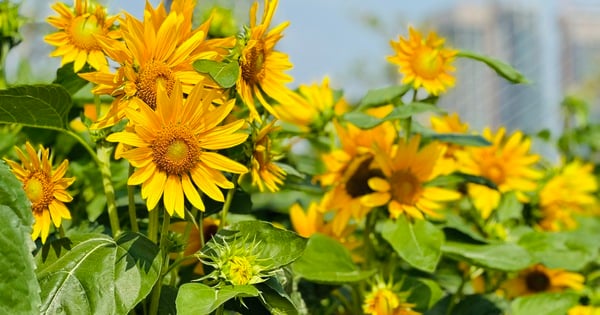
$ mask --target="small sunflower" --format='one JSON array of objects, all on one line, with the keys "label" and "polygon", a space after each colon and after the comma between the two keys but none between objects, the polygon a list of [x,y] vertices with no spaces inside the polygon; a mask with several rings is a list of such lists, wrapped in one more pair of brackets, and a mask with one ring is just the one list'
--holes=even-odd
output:
[{"label": "small sunflower", "polygon": [[193,68],[192,63],[198,59],[218,59],[220,55],[217,45],[223,44],[221,39],[216,42],[206,39],[208,29],[210,24],[210,19],[193,31],[191,21],[194,5],[194,1],[174,1],[168,14],[161,4],[155,9],[147,2],[144,13],[144,20],[141,21],[126,13],[120,28],[123,41],[106,38],[97,38],[100,45],[108,56],[120,65],[115,73],[105,70],[81,74],[81,77],[98,85],[92,90],[94,94],[106,94],[115,97],[109,112],[91,127],[97,129],[112,126],[124,118],[126,108],[139,108],[143,102],[154,109],[156,105],[158,84],[162,84],[170,95],[176,81],[181,81],[183,93],[188,94],[195,85],[204,85],[208,88],[215,88],[216,84]]},{"label": "small sunflower", "polygon": [[505,128],[500,128],[495,135],[490,129],[486,128],[483,133],[483,137],[492,143],[488,147],[470,147],[455,153],[462,172],[485,177],[490,180],[497,186],[498,190],[475,184],[468,184],[468,194],[472,199],[475,206],[481,213],[482,218],[487,219],[500,202],[502,193],[514,191],[521,202],[527,202],[528,198],[524,193],[534,191],[537,187],[537,180],[541,178],[542,173],[534,168],[535,163],[540,159],[538,155],[530,153],[531,141],[522,132],[518,131],[507,137]]},{"label": "small sunflower", "polygon": [[271,192],[277,192],[285,179],[286,173],[280,166],[275,163],[276,156],[272,150],[272,141],[269,134],[279,128],[275,124],[276,120],[273,120],[259,131],[253,140],[254,145],[251,162],[251,171],[245,175],[251,175],[252,185],[258,187],[261,192],[268,190]]},{"label": "small sunflower", "polygon": [[442,215],[436,211],[441,208],[440,202],[452,201],[460,198],[460,193],[443,188],[423,185],[439,175],[436,171],[436,165],[444,154],[444,148],[436,143],[431,143],[419,150],[420,136],[416,135],[408,141],[401,141],[390,154],[379,152],[375,155],[375,159],[382,172],[383,176],[379,177],[373,177],[368,180],[368,185],[373,192],[361,197],[363,204],[372,207],[387,205],[391,218],[397,218],[403,214],[419,219],[423,219],[425,214],[438,219]]},{"label": "small sunflower", "polygon": [[406,300],[407,292],[398,292],[398,289],[391,283],[386,283],[378,277],[365,297],[363,304],[363,311],[365,314],[380,315],[418,315],[421,314],[411,309],[416,305],[415,304],[407,303]]},{"label": "small sunflower", "polygon": [[142,102],[138,110],[128,109],[126,114],[133,126],[124,131],[110,134],[107,141],[122,143],[132,148],[120,154],[138,169],[128,179],[128,185],[142,185],[141,192],[142,198],[146,199],[148,210],[154,209],[162,196],[166,211],[171,215],[175,212],[179,217],[184,217],[184,195],[193,206],[203,211],[205,207],[198,190],[203,192],[212,199],[223,202],[225,197],[219,188],[231,189],[235,186],[220,171],[242,174],[248,171],[246,167],[224,156],[212,151],[230,148],[244,142],[249,135],[236,132],[245,125],[242,119],[222,126],[218,126],[231,111],[234,105],[234,99],[213,109],[211,93],[199,85],[193,89],[184,102],[181,84],[176,82],[170,97],[161,84],[158,90],[156,111],[152,110],[148,105]]},{"label": "small sunflower", "polygon": [[457,51],[443,47],[446,39],[438,37],[436,33],[432,32],[425,38],[416,30],[410,27],[408,39],[399,36],[399,42],[391,41],[390,43],[396,54],[387,58],[388,61],[399,66],[399,72],[404,75],[402,82],[404,84],[411,84],[416,89],[423,87],[429,93],[436,95],[445,92],[447,88],[454,86],[456,80],[450,73],[456,70],[452,65]]},{"label": "small sunflower", "polygon": [[94,69],[101,71],[108,71],[108,63],[98,39],[119,39],[120,33],[113,26],[118,16],[107,16],[105,8],[99,5],[89,4],[89,0],[75,0],[75,7],[73,11],[63,3],[56,3],[51,7],[60,15],[47,18],[47,22],[60,30],[47,36],[43,39],[48,43],[57,47],[51,54],[52,57],[62,56],[61,66],[70,62],[74,62],[74,71],[79,72],[87,62]]},{"label": "small sunflower", "polygon": [[502,284],[501,289],[506,293],[507,297],[512,298],[527,295],[545,292],[559,292],[570,288],[577,291],[582,290],[585,277],[579,273],[569,272],[562,269],[550,269],[540,264],[538,264],[524,270],[519,273],[517,277],[508,280]]},{"label": "small sunflower", "polygon": [[283,72],[292,68],[292,65],[287,54],[274,50],[274,46],[283,36],[282,32],[289,25],[289,21],[284,22],[269,31],[270,24],[278,4],[278,0],[265,0],[264,9],[261,23],[257,25],[256,16],[259,2],[254,3],[250,10],[250,26],[247,30],[242,43],[241,55],[239,61],[241,72],[236,84],[236,89],[242,100],[249,107],[251,121],[261,119],[255,105],[254,96],[258,99],[259,103],[270,113],[277,117],[277,113],[264,96],[268,96],[283,104],[289,97],[290,90],[284,85],[292,81],[292,77]]},{"label": "small sunflower", "polygon": [[335,91],[332,90],[329,85],[329,78],[325,77],[320,85],[315,84],[309,85],[299,85],[297,93],[292,92],[290,96],[290,102],[283,103],[275,107],[279,117],[283,121],[288,122],[297,126],[304,132],[309,132],[312,130],[319,131],[323,130],[324,126],[336,116],[340,115],[348,110],[349,105],[343,97],[335,95]]},{"label": "small sunflower", "polygon": [[72,196],[67,192],[67,188],[74,182],[75,178],[65,178],[64,176],[68,167],[68,160],[64,160],[56,169],[52,170],[52,164],[49,157],[49,150],[40,146],[40,151],[36,152],[31,144],[28,141],[25,146],[26,153],[15,147],[17,155],[21,161],[21,165],[16,162],[5,159],[18,180],[22,182],[26,194],[31,203],[33,215],[35,220],[33,227],[32,238],[34,240],[40,236],[43,244],[48,237],[51,223],[57,228],[61,226],[62,219],[71,219],[71,215],[64,203],[72,201]]},{"label": "small sunflower", "polygon": [[560,172],[554,176],[545,184],[540,193],[540,205],[542,214],[542,218],[540,225],[543,229],[553,231],[558,231],[564,228],[571,229],[576,227],[576,222],[572,216],[575,213],[584,214],[585,210],[598,203],[598,201],[594,195],[598,188],[598,184],[595,176],[593,173],[594,165],[590,163],[584,163],[578,159],[564,166]]}]

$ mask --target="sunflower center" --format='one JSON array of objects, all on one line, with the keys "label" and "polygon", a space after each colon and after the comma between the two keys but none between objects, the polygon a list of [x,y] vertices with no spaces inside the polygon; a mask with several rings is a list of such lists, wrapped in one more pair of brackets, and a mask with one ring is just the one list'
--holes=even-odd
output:
[{"label": "sunflower center", "polygon": [[261,41],[257,41],[255,45],[250,48],[246,51],[241,59],[241,64],[242,78],[251,85],[256,84],[261,78],[263,74],[263,68],[265,57],[264,45]]},{"label": "sunflower center", "polygon": [[93,15],[86,14],[86,15],[76,17],[71,24],[68,32],[71,38],[71,42],[78,48],[85,50],[96,50],[101,49],[94,37],[94,34],[98,35],[102,35],[103,31],[102,27],[98,24],[97,17]]},{"label": "sunflower center", "polygon": [[415,57],[412,63],[412,66],[415,73],[424,78],[429,79],[435,79],[442,72],[443,68],[443,61],[441,56],[438,50],[433,49],[429,47],[421,47],[416,53]]},{"label": "sunflower center", "polygon": [[32,173],[24,182],[24,189],[28,198],[32,204],[32,210],[35,212],[40,212],[47,208],[53,199],[53,188],[51,180],[47,174],[40,170],[39,170]]},{"label": "sunflower center", "polygon": [[137,96],[153,109],[156,109],[156,98],[158,85],[160,84],[165,87],[168,94],[170,95],[175,83],[175,78],[171,69],[163,63],[152,60],[142,67],[140,71],[136,82],[135,82],[137,89]]},{"label": "sunflower center", "polygon": [[158,136],[151,145],[153,156],[153,161],[157,166],[159,170],[164,172],[170,175],[172,174],[179,175],[190,172],[196,165],[198,161],[198,156],[200,152],[200,148],[194,134],[184,125],[177,124],[163,127]]},{"label": "sunflower center", "polygon": [[547,290],[550,286],[550,280],[546,273],[539,271],[532,271],[526,275],[525,280],[527,287],[530,291],[537,292],[542,292]]},{"label": "sunflower center", "polygon": [[376,294],[373,303],[375,311],[376,309],[376,314],[393,314],[394,310],[399,306],[399,302],[398,297],[394,293],[389,290],[385,289],[380,289]]},{"label": "sunflower center", "polygon": [[421,194],[422,188],[421,184],[417,177],[409,170],[404,170],[400,171],[393,172],[390,181],[392,198],[396,200],[402,204],[409,205],[414,205],[418,200]]},{"label": "sunflower center", "polygon": [[506,176],[505,177],[505,172],[503,166],[496,163],[495,163],[485,168],[484,172],[484,176],[488,178],[493,182],[496,184],[500,184],[504,183]]},{"label": "sunflower center", "polygon": [[354,198],[362,196],[374,192],[368,185],[368,180],[372,177],[383,176],[383,173],[378,169],[372,169],[369,167],[372,161],[373,161],[373,157],[369,157],[358,164],[355,171],[349,178],[345,186],[347,192],[350,196]]},{"label": "sunflower center", "polygon": [[253,276],[253,270],[252,265],[246,257],[234,256],[228,260],[228,268],[227,273],[231,282],[235,285],[244,285],[249,284]]}]

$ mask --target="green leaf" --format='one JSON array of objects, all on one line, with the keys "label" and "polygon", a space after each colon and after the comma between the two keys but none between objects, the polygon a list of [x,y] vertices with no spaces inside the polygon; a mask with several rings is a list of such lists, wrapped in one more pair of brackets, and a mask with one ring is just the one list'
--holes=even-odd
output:
[{"label": "green leaf", "polygon": [[351,123],[357,127],[363,129],[370,129],[384,122],[384,120],[359,111],[354,111],[346,113],[342,116],[344,120]]},{"label": "green leaf", "polygon": [[451,173],[453,174],[439,176],[429,182],[425,183],[425,186],[434,186],[432,187],[441,186],[446,186],[458,184],[463,183],[473,183],[486,186],[493,189],[497,190],[498,189],[497,185],[486,177],[479,176],[458,172]]},{"label": "green leaf", "polygon": [[379,106],[386,105],[393,103],[395,99],[401,97],[405,94],[411,89],[411,85],[402,85],[400,86],[391,86],[383,88],[375,89],[367,91],[367,94],[363,97],[358,106],[358,109],[361,110],[368,108]]},{"label": "green leaf", "polygon": [[[57,70],[56,77],[53,83],[58,84],[62,86],[67,90],[70,95],[73,95],[89,83],[88,81],[82,78],[75,73],[73,66],[73,62],[64,65]],[[89,71],[87,64],[82,72]]]},{"label": "green leaf", "polygon": [[360,270],[353,262],[349,251],[345,247],[335,240],[327,236],[318,233],[312,235],[309,239],[304,252],[302,256],[292,264],[294,274],[312,282],[331,284],[339,284],[358,281],[369,278],[376,270],[364,271]]},{"label": "green leaf", "polygon": [[[449,314],[448,309],[449,305],[454,296],[448,295],[441,300],[431,309],[424,313],[426,315],[463,315],[468,314],[475,315],[499,315],[503,314],[503,310],[492,301],[494,296],[487,296],[479,294],[467,295],[453,307]],[[531,313],[535,315],[539,313]]]},{"label": "green leaf", "polygon": [[444,112],[444,110],[432,104],[420,102],[415,102],[409,104],[398,106],[392,110],[392,112],[383,118],[378,118],[360,111],[355,111],[349,112],[343,115],[343,119],[362,129],[369,129],[375,127],[383,122],[407,118],[420,113],[429,112],[435,112],[439,113]]},{"label": "green leaf", "polygon": [[496,72],[496,73],[510,82],[515,84],[530,83],[525,76],[511,66],[499,60],[489,57],[478,54],[474,52],[468,51],[461,51],[456,55],[459,57],[467,58],[482,62],[484,63]]},{"label": "green leaf", "polygon": [[531,257],[527,250],[516,244],[509,243],[495,244],[486,244],[482,245],[470,244],[448,241],[442,247],[443,252],[450,257],[460,261],[464,261],[470,264],[491,269],[505,271],[517,271],[530,266],[533,262]]},{"label": "green leaf", "polygon": [[574,232],[532,232],[522,236],[518,243],[527,250],[528,250],[536,262],[540,262],[549,268],[561,268],[574,271],[579,271],[596,258],[598,249],[597,238],[591,237],[587,234]]},{"label": "green leaf", "polygon": [[510,193],[503,194],[502,198],[498,207],[495,214],[499,222],[505,222],[512,219],[522,219],[523,205],[518,199],[515,192],[508,192]]},{"label": "green leaf", "polygon": [[290,297],[283,289],[278,281],[273,277],[264,283],[257,284],[257,287],[260,292],[260,301],[269,311],[272,315],[295,315],[299,313],[296,307]]},{"label": "green leaf", "polygon": [[32,127],[55,129],[65,129],[68,122],[68,113],[72,105],[71,97],[65,88],[59,85],[22,85],[4,90],[0,90],[0,123],[16,123]]},{"label": "green leaf", "polygon": [[218,289],[212,288],[200,283],[185,283],[180,288],[176,300],[177,314],[185,315],[188,314],[208,314],[216,309],[225,302],[235,297],[253,297],[258,296],[260,292],[253,285],[246,285],[234,286],[230,285],[224,286]]},{"label": "green leaf", "polygon": [[293,262],[301,256],[306,246],[306,240],[295,233],[290,231],[274,227],[271,223],[263,221],[253,220],[243,221],[231,225],[227,230],[238,231],[238,237],[244,237],[247,242],[260,242],[260,252],[256,254],[265,261],[265,266],[271,266],[271,269],[278,269]]},{"label": "green leaf", "polygon": [[[450,212],[445,215],[444,230],[446,233],[446,241],[450,240],[455,241],[457,238],[461,240],[466,240],[484,243],[488,243],[488,241],[485,237],[476,226],[473,222],[469,222],[459,215],[451,212]],[[457,234],[458,231],[461,234]],[[467,236],[468,238],[464,237]]]},{"label": "green leaf", "polygon": [[443,296],[443,292],[440,286],[436,281],[429,279],[420,279],[409,277],[403,280],[402,283],[401,291],[410,292],[406,300],[410,303],[415,304],[415,309],[420,310],[427,310],[432,308]]},{"label": "green leaf", "polygon": [[197,60],[192,64],[195,70],[201,73],[209,74],[214,81],[224,88],[229,88],[235,85],[240,74],[240,69],[238,61],[224,62],[220,62],[212,60],[202,59],[201,60]]},{"label": "green leaf", "polygon": [[414,223],[410,222],[405,216],[400,216],[395,222],[390,220],[386,221],[378,227],[382,236],[406,262],[418,269],[428,272],[434,272],[441,257],[441,247],[444,240],[444,236],[443,232],[430,222],[425,220],[418,220]]},{"label": "green leaf", "polygon": [[40,310],[42,314],[55,314],[59,313],[76,314],[126,314],[148,295],[158,278],[162,264],[162,257],[157,246],[143,235],[127,232],[114,240],[103,234],[90,234],[87,240],[80,242],[68,252],[55,260],[50,260],[40,265],[37,276],[41,289],[42,305]]},{"label": "green leaf", "polygon": [[511,304],[511,315],[529,315],[533,314],[556,315],[562,315],[566,314],[570,308],[577,304],[579,297],[576,293],[545,293],[541,294],[537,294],[524,297],[520,297],[514,300]]},{"label": "green leaf", "polygon": [[40,304],[39,287],[34,271],[35,265],[31,252],[35,247],[31,239],[33,220],[30,204],[26,196],[21,182],[16,179],[4,162],[0,162],[0,223],[0,247],[2,251],[0,258],[0,292],[5,293],[0,296],[0,314],[34,314],[38,312]]},{"label": "green leaf", "polygon": [[426,136],[434,140],[438,140],[443,142],[466,146],[483,147],[491,145],[489,141],[480,135],[476,135],[453,133],[436,133],[438,134],[433,134]]}]

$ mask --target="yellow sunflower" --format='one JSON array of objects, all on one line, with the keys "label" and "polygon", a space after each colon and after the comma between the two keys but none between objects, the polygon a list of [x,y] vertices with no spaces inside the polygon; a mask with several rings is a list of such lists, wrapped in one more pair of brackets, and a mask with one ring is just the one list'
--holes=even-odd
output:
[{"label": "yellow sunflower", "polygon": [[452,65],[457,51],[443,47],[446,39],[438,37],[436,33],[432,32],[425,38],[416,30],[410,27],[408,39],[399,36],[399,42],[389,41],[396,54],[387,58],[388,61],[399,66],[399,72],[403,74],[402,84],[411,84],[416,89],[423,87],[429,93],[435,95],[445,92],[447,88],[454,86],[456,80],[450,73],[456,70]]},{"label": "yellow sunflower", "polygon": [[244,176],[251,176],[252,185],[259,188],[259,191],[263,192],[268,189],[271,192],[277,192],[285,179],[286,173],[280,166],[275,163],[276,156],[271,148],[272,144],[272,140],[269,136],[271,132],[275,131],[280,128],[275,125],[276,120],[273,120],[259,131],[253,140],[254,145],[251,162],[251,171]]},{"label": "yellow sunflower", "polygon": [[141,196],[145,199],[149,210],[154,209],[162,196],[165,208],[170,215],[176,214],[184,218],[184,197],[195,207],[203,211],[205,207],[198,190],[215,200],[223,202],[225,197],[219,188],[233,189],[235,185],[220,172],[243,173],[247,172],[246,167],[213,151],[230,148],[244,142],[249,135],[236,132],[245,125],[243,119],[222,126],[218,126],[231,111],[234,105],[234,99],[214,109],[211,104],[214,96],[200,85],[193,89],[184,102],[181,84],[177,80],[170,97],[165,88],[159,85],[156,110],[152,110],[147,104],[141,103],[139,110],[129,109],[125,113],[133,126],[122,132],[114,133],[107,137],[108,141],[117,142],[130,146],[121,156],[127,159],[136,170],[127,181],[129,185],[141,185]]},{"label": "yellow sunflower", "polygon": [[250,10],[250,25],[242,42],[242,48],[239,60],[241,72],[236,84],[236,89],[242,100],[249,108],[251,121],[261,119],[255,105],[254,96],[259,102],[269,113],[277,117],[277,113],[266,99],[264,95],[271,97],[279,103],[286,103],[290,93],[285,84],[292,81],[292,77],[284,72],[293,68],[287,54],[274,50],[274,46],[283,36],[282,32],[289,25],[289,21],[284,22],[269,31],[270,24],[278,4],[278,0],[265,0],[261,24],[257,24],[256,17],[259,2],[254,3]]},{"label": "yellow sunflower", "polygon": [[313,130],[319,131],[323,129],[324,125],[333,119],[334,117],[342,114],[348,110],[349,105],[343,97],[337,97],[329,85],[329,78],[325,77],[321,85],[314,84],[310,85],[299,85],[297,93],[292,92],[290,96],[291,100],[290,102],[283,103],[275,107],[279,117],[283,121],[288,122],[295,125],[305,132],[309,132]]},{"label": "yellow sunflower", "polygon": [[542,218],[540,225],[543,229],[553,231],[558,231],[564,228],[571,229],[576,227],[576,222],[571,215],[577,213],[585,213],[585,209],[589,209],[593,205],[597,204],[597,200],[594,195],[598,188],[597,180],[593,173],[594,165],[591,163],[584,163],[578,160],[576,160],[564,166],[560,172],[549,180],[542,189],[540,193],[540,205],[542,213]]},{"label": "yellow sunflower", "polygon": [[534,168],[535,163],[540,159],[538,155],[530,153],[531,141],[522,132],[518,131],[507,137],[505,128],[500,128],[495,135],[490,129],[486,128],[483,133],[483,137],[493,144],[486,147],[470,147],[455,153],[462,172],[487,178],[497,186],[498,190],[475,184],[468,184],[468,194],[472,198],[474,205],[481,213],[482,218],[487,219],[500,202],[501,194],[512,191],[516,192],[518,199],[523,202],[527,202],[528,198],[524,193],[534,191],[537,187],[537,180],[541,178],[542,173]]},{"label": "yellow sunflower", "polygon": [[386,283],[378,277],[365,297],[363,304],[363,311],[365,314],[380,315],[418,315],[419,313],[412,310],[415,304],[407,303],[406,298],[407,293],[399,293],[392,283]]},{"label": "yellow sunflower", "polygon": [[[451,134],[465,134],[469,129],[468,124],[461,121],[459,116],[455,113],[450,115],[434,116],[430,118],[432,129],[438,133]],[[459,169],[455,156],[455,152],[462,150],[463,146],[450,143],[441,143],[446,149],[443,157],[438,164],[439,172],[441,174],[449,174]]]},{"label": "yellow sunflower", "polygon": [[48,43],[57,47],[51,54],[52,57],[62,56],[61,66],[70,62],[74,62],[74,71],[77,72],[87,63],[96,70],[104,71],[108,71],[108,63],[98,39],[119,39],[120,33],[113,26],[117,16],[107,16],[105,8],[99,5],[89,4],[89,0],[75,0],[75,6],[74,11],[63,3],[57,2],[51,7],[60,15],[47,18],[47,22],[58,29],[59,31],[48,35],[43,39]]},{"label": "yellow sunflower", "polygon": [[[217,85],[211,80],[194,70],[192,63],[198,59],[214,59],[220,57],[216,42],[206,39],[210,19],[192,31],[191,13],[194,7],[194,1],[174,1],[167,15],[162,3],[155,9],[147,2],[144,14],[144,20],[140,21],[126,12],[120,28],[123,41],[106,38],[97,38],[100,45],[108,56],[120,65],[116,72],[102,71],[80,74],[81,77],[98,85],[92,90],[96,94],[106,94],[116,97],[109,112],[91,127],[96,129],[108,127],[120,121],[124,116],[126,107],[139,108],[143,102],[154,109],[156,105],[157,93],[157,85],[163,84],[170,95],[176,81],[181,81],[183,93],[188,94],[195,85],[207,85],[207,89]],[[224,43],[219,39],[219,45]]]},{"label": "yellow sunflower", "polygon": [[51,224],[57,228],[61,226],[62,219],[71,219],[71,215],[64,203],[72,201],[72,196],[67,192],[67,188],[74,182],[75,178],[63,178],[68,168],[68,160],[64,160],[56,169],[52,170],[52,164],[49,158],[49,150],[40,146],[40,150],[37,153],[31,144],[28,141],[25,146],[26,150],[26,154],[18,148],[15,148],[17,155],[21,161],[21,165],[13,161],[5,159],[18,180],[22,182],[26,194],[31,203],[33,215],[35,220],[32,233],[32,239],[36,240],[39,236],[44,244],[48,236]]},{"label": "yellow sunflower", "polygon": [[577,305],[569,309],[568,314],[569,315],[600,315],[600,307],[588,305]]},{"label": "yellow sunflower", "polygon": [[372,207],[387,205],[391,218],[397,218],[403,214],[419,219],[424,219],[424,214],[436,218],[441,218],[441,214],[437,212],[442,206],[439,202],[453,201],[461,197],[458,192],[443,188],[423,185],[439,175],[436,171],[436,165],[444,154],[444,148],[436,143],[431,143],[419,150],[420,136],[416,135],[408,141],[402,140],[394,149],[391,154],[379,151],[374,157],[382,172],[382,177],[373,177],[368,180],[368,186],[373,192],[361,197],[363,204]]},{"label": "yellow sunflower", "polygon": [[511,298],[544,292],[558,292],[563,291],[569,288],[578,291],[583,289],[583,284],[585,279],[583,275],[576,273],[566,271],[562,269],[550,269],[540,264],[538,264],[524,270],[519,273],[517,277],[508,280],[501,285],[501,290],[504,291],[507,297]]}]

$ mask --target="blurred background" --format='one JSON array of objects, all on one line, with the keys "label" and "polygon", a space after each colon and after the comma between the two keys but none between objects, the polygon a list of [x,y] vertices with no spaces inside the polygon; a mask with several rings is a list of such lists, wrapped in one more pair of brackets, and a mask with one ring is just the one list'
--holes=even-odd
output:
[{"label": "blurred background", "polygon": [[[560,112],[565,109],[561,104],[567,95],[576,95],[588,104],[590,121],[600,119],[600,1],[568,0],[478,0],[430,0],[408,1],[376,0],[372,1],[352,0],[281,0],[272,25],[287,21],[291,22],[277,48],[289,55],[295,68],[290,72],[295,79],[291,87],[322,81],[324,75],[329,77],[333,88],[342,89],[350,101],[358,101],[368,89],[390,85],[398,82],[397,69],[385,60],[393,52],[388,42],[407,35],[408,26],[415,26],[424,32],[434,30],[447,39],[447,46],[488,55],[509,63],[523,73],[532,82],[527,85],[510,85],[482,64],[466,59],[456,60],[456,86],[440,99],[440,105],[449,112],[456,112],[476,131],[488,126],[494,128],[502,125],[511,130],[520,129],[531,134],[543,131],[551,136],[559,135],[567,123]],[[8,81],[24,83],[49,82],[54,78],[60,59],[47,57],[51,47],[43,42],[42,37],[53,30],[45,22],[46,17],[53,14],[50,1],[22,0],[21,12],[30,20],[22,29],[24,41],[10,53],[7,71]],[[217,4],[231,9],[238,23],[247,23],[249,8],[253,0],[198,0],[198,11],[205,11]],[[113,14],[125,10],[141,18],[145,0],[106,0],[99,2],[108,7]],[[541,146],[542,155],[554,156],[553,150]],[[155,6],[159,1],[151,0]]]}]

